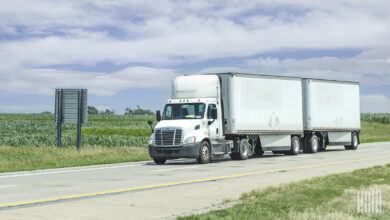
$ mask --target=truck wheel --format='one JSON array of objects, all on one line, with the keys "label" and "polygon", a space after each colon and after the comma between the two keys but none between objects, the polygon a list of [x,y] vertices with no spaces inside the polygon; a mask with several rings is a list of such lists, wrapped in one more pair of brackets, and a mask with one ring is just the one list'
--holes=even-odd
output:
[{"label": "truck wheel", "polygon": [[308,153],[316,153],[318,151],[319,145],[318,137],[316,135],[312,135],[308,141],[307,147]]},{"label": "truck wheel", "polygon": [[357,134],[353,132],[351,136],[351,145],[346,145],[345,148],[347,150],[356,150],[358,146],[358,138]]},{"label": "truck wheel", "polygon": [[239,153],[239,159],[242,160],[246,160],[248,158],[249,154],[249,144],[247,140],[246,139],[242,139],[240,142]]},{"label": "truck wheel", "polygon": [[295,136],[293,136],[291,140],[291,147],[290,151],[286,152],[287,154],[292,155],[297,155],[299,154],[300,146],[300,141],[299,137]]},{"label": "truck wheel", "polygon": [[210,147],[208,142],[207,141],[203,141],[201,144],[199,151],[199,158],[197,158],[198,163],[202,164],[206,164],[210,162]]},{"label": "truck wheel", "polygon": [[166,160],[167,159],[161,159],[153,158],[153,159],[155,163],[160,165],[165,164]]}]

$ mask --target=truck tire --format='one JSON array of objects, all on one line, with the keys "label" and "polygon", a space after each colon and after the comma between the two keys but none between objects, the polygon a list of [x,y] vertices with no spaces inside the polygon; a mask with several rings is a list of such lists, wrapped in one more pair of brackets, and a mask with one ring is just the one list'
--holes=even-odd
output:
[{"label": "truck tire", "polygon": [[286,152],[286,154],[291,155],[297,155],[299,154],[300,146],[300,138],[296,136],[293,136],[291,140],[291,147],[290,151]]},{"label": "truck tire", "polygon": [[154,162],[159,165],[165,164],[166,160],[167,159],[161,159],[153,158]]},{"label": "truck tire", "polygon": [[247,140],[245,139],[241,139],[239,146],[239,153],[238,155],[240,160],[246,160],[248,158],[249,154],[249,144]]},{"label": "truck tire", "polygon": [[207,141],[203,141],[201,144],[199,151],[199,158],[197,158],[198,163],[202,164],[206,164],[210,162],[210,147],[208,142]]},{"label": "truck tire", "polygon": [[309,149],[308,151],[309,146],[307,145],[309,145],[309,141],[311,137],[311,135],[305,135],[303,139],[303,152],[305,153],[309,153]]},{"label": "truck tire", "polygon": [[307,152],[310,153],[316,153],[318,151],[319,145],[319,141],[317,136],[316,135],[312,135],[308,140],[307,144],[306,148],[307,146]]},{"label": "truck tire", "polygon": [[356,133],[354,131],[351,135],[351,145],[346,145],[345,148],[347,150],[356,150],[358,146],[358,137]]}]

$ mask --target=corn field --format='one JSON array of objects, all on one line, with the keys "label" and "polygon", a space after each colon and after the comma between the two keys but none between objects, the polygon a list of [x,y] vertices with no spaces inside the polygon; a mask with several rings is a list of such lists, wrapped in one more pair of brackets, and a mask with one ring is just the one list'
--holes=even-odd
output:
[{"label": "corn field", "polygon": [[[114,147],[119,146],[129,146],[146,147],[152,131],[146,121],[155,119],[153,118],[142,117],[136,116],[124,116],[116,115],[112,116],[90,115],[87,123],[82,125],[82,145]],[[54,121],[54,114],[0,114],[0,146],[5,146],[22,147],[27,146],[48,147],[57,145],[57,125]],[[76,146],[76,124],[62,124],[62,146]]]},{"label": "corn field", "polygon": [[375,114],[363,113],[361,115],[361,121],[369,122],[373,122],[385,124],[390,124],[390,113]]}]

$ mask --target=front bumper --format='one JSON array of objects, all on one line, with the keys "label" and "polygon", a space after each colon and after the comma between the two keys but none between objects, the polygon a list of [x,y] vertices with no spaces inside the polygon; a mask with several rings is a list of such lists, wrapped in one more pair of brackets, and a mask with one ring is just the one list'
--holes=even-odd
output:
[{"label": "front bumper", "polygon": [[156,146],[154,145],[149,145],[149,151],[150,157],[157,159],[168,159],[189,158],[198,158],[199,156],[200,143],[193,143],[195,144],[190,144],[181,146],[169,147]]}]

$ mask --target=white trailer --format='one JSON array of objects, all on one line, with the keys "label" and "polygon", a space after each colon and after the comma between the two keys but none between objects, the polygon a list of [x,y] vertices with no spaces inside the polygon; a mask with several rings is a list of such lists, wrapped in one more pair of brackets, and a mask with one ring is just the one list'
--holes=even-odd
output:
[{"label": "white trailer", "polygon": [[346,150],[355,150],[359,144],[360,122],[360,108],[359,83],[352,82],[312,79],[302,79],[303,97],[303,118],[305,134],[304,147],[304,152],[314,153],[318,150],[325,150],[327,145],[345,145]]},{"label": "white trailer", "polygon": [[[324,144],[343,144],[350,146],[353,141],[346,142],[346,132],[349,132],[350,138],[356,133],[357,141],[360,128],[360,117],[356,123],[356,113],[360,110],[353,110],[353,117],[346,116],[339,113],[329,113],[325,110],[317,111],[316,96],[322,97],[323,93],[314,84],[317,80],[278,76],[232,73],[221,73],[215,74],[179,76],[175,80],[172,87],[172,95],[165,107],[162,116],[157,110],[157,124],[149,141],[149,153],[156,163],[163,164],[167,159],[186,158],[196,158],[199,163],[208,163],[211,159],[220,158],[227,154],[233,159],[245,159],[254,154],[262,155],[266,151],[297,155],[302,148],[306,152],[315,153],[320,146],[321,141],[324,140]],[[345,123],[351,123],[348,128],[341,131],[336,130],[316,129],[320,127],[329,128],[337,128],[322,117],[327,114],[334,115]],[[354,93],[355,98],[356,91],[352,89],[349,93],[345,93],[345,99],[350,98],[350,93]],[[334,85],[328,81],[319,81],[318,85],[322,83]],[[357,85],[339,82],[340,85]],[[357,86],[357,98],[359,95]],[[316,122],[327,122],[322,124]],[[352,108],[354,109],[355,99]]]}]

